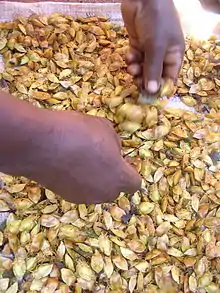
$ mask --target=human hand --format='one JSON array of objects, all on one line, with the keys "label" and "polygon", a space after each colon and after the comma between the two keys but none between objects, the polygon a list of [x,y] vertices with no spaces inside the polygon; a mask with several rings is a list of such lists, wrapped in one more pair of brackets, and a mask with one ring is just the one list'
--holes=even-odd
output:
[{"label": "human hand", "polygon": [[158,91],[161,82],[161,78],[171,78],[175,83],[181,66],[184,53],[184,38],[178,16],[172,0],[123,0],[121,9],[126,28],[128,32],[130,43],[130,52],[127,57],[128,71],[134,76],[139,87],[143,87],[148,93],[154,93]]},{"label": "human hand", "polygon": [[[112,201],[122,192],[133,193],[141,187],[141,178],[135,170],[121,157],[121,147],[119,139],[111,124],[105,119],[68,111],[62,112],[57,112],[47,111],[44,119],[44,125],[46,125],[40,138],[41,146],[32,156],[34,159],[33,167],[26,176],[36,181],[55,192],[68,201],[76,203],[83,203],[88,204]],[[40,114],[43,115],[42,109]]]}]

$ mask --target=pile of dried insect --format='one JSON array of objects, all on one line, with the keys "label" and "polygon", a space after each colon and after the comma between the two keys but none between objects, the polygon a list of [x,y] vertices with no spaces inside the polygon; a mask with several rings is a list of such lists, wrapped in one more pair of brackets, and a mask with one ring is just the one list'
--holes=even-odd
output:
[{"label": "pile of dried insect", "polygon": [[[139,94],[131,76],[126,72],[125,55],[128,49],[128,39],[126,30],[100,17],[74,19],[66,15],[54,14],[48,17],[35,15],[28,18],[20,18],[8,23],[0,23],[0,52],[4,57],[5,69],[1,76],[1,88],[39,107],[57,110],[74,110],[110,119],[121,138],[125,156],[138,170],[142,176],[142,189],[131,196],[122,193],[114,203],[100,205],[69,204],[52,192],[25,178],[17,178],[6,175],[2,177],[5,185],[0,194],[0,212],[11,212],[0,234],[0,292],[12,293],[21,292],[33,293],[37,292],[48,293],[84,292],[109,293],[137,292],[160,293],[220,293],[220,179],[219,162],[213,159],[220,146],[220,75],[216,63],[220,58],[220,42],[214,38],[204,42],[187,39],[185,56],[176,91],[186,105],[195,107],[197,114],[180,110],[164,109],[158,106],[146,105],[141,106],[136,103]],[[129,112],[131,105],[134,112]]]}]

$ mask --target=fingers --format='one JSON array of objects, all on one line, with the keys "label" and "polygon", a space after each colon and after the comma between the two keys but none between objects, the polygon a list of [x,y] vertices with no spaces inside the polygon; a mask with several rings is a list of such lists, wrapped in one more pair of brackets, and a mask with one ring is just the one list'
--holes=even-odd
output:
[{"label": "fingers", "polygon": [[[160,36],[156,36],[149,31],[145,31],[150,27],[149,22],[152,24],[152,19],[143,14],[143,9],[147,9],[142,1],[135,1],[123,0],[121,6],[122,14],[126,28],[128,32],[130,44],[130,52],[127,57],[128,72],[134,76],[137,82],[137,78],[139,78],[137,84],[139,85],[141,76],[142,82],[141,86],[145,87],[147,91],[151,93],[155,93],[159,89],[161,76],[162,76],[163,64],[163,60],[165,53],[165,49],[157,46],[155,48],[155,42],[158,42]],[[152,35],[154,37],[146,37]],[[143,47],[143,42],[146,44]],[[147,40],[147,42],[143,41]]]},{"label": "fingers", "polygon": [[174,82],[177,80],[182,61],[184,50],[184,39],[178,17],[172,1],[150,1],[147,3],[143,4],[144,1],[138,1],[124,0],[122,3],[122,13],[125,25],[128,32],[130,44],[130,52],[126,59],[128,66],[127,71],[134,76],[137,87],[143,87],[150,94],[155,94],[160,88],[162,78],[167,77],[171,78]]},{"label": "fingers", "polygon": [[176,83],[178,76],[181,67],[184,54],[184,43],[178,46],[174,46],[170,49],[166,51],[163,47],[153,52],[149,51],[145,52],[145,57],[144,64],[142,70],[142,58],[140,53],[133,50],[128,54],[127,59],[128,68],[127,69],[128,72],[135,77],[138,86],[144,86],[147,92],[153,94],[157,92],[160,86],[161,82],[161,78],[170,78]]},{"label": "fingers", "polygon": [[183,58],[184,54],[184,42],[182,46],[174,47],[173,47],[171,51],[170,49],[166,55],[164,60],[163,75],[164,78],[171,78],[176,84],[176,82],[178,78],[179,72],[181,68]]},{"label": "fingers", "polygon": [[128,65],[135,64],[133,63],[138,63],[142,62],[142,53],[136,49],[132,47],[131,47],[129,52],[126,57],[126,61]]},{"label": "fingers", "polygon": [[142,71],[143,51],[142,53],[139,47],[139,38],[137,32],[137,28],[135,24],[135,20],[137,12],[137,9],[140,3],[138,1],[136,2],[128,0],[123,0],[121,6],[121,10],[124,22],[129,35],[130,51],[127,55],[126,58],[126,62],[128,66],[127,71],[136,78],[137,77],[141,75]]},{"label": "fingers", "polygon": [[121,175],[122,175],[122,189],[121,191],[131,194],[132,194],[141,188],[141,177],[135,169],[128,163],[123,159]]},{"label": "fingers", "polygon": [[126,0],[122,1],[121,8],[122,16],[127,30],[129,35],[129,39],[136,39],[137,37],[137,35],[134,23],[136,12],[136,3],[133,1]]},{"label": "fingers", "polygon": [[131,47],[129,52],[126,57],[126,62],[128,66],[127,71],[132,75],[135,77],[141,75],[142,70],[141,66],[142,60],[142,54],[137,50]]},{"label": "fingers", "polygon": [[163,69],[163,65],[165,53],[165,47],[162,45],[158,46],[157,44],[157,46],[153,46],[149,47],[146,46],[144,58],[143,70],[144,86],[147,92],[151,94],[155,94],[159,89],[160,86]]},{"label": "fingers", "polygon": [[141,69],[141,65],[137,63],[132,63],[134,64],[129,65],[127,69],[128,73],[129,73],[135,77],[139,76],[139,74],[140,76],[142,71]]},{"label": "fingers", "polygon": [[131,47],[129,52],[126,57],[126,62],[128,65],[127,69],[128,73],[132,75],[135,79],[135,81],[136,85],[140,88],[142,85],[142,68],[143,54],[139,51],[134,48]]}]

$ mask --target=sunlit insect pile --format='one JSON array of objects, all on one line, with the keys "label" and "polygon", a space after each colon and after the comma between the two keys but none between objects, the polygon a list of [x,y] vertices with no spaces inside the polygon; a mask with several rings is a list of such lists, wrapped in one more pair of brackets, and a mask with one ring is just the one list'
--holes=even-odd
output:
[{"label": "sunlit insect pile", "polygon": [[205,42],[187,39],[185,56],[176,91],[183,103],[195,109],[196,113],[179,109],[165,108],[160,105],[141,105],[137,103],[139,92],[132,79],[126,70],[125,55],[128,49],[128,37],[125,29],[111,23],[107,19],[96,17],[75,19],[66,15],[54,14],[48,17],[34,15],[27,19],[20,17],[12,22],[0,23],[0,51],[5,63],[5,69],[0,76],[2,89],[41,108],[47,108],[59,111],[74,110],[96,116],[105,117],[111,121],[121,138],[125,157],[135,166],[142,176],[142,189],[133,195],[120,194],[119,198],[113,203],[86,206],[70,204],[50,191],[25,178],[16,178],[6,175],[1,175],[4,185],[0,194],[0,212],[10,212],[7,221],[0,226],[0,292],[12,293],[21,292],[33,293],[38,292],[47,293],[86,292],[107,293],[136,292],[159,293],[220,293],[220,176],[218,156],[220,145],[220,75],[219,71],[220,53],[220,42],[214,37]]}]

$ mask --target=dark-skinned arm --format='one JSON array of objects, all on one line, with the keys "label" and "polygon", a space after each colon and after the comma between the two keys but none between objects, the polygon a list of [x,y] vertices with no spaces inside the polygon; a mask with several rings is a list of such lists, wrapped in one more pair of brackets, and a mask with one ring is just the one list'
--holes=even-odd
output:
[{"label": "dark-skinned arm", "polygon": [[1,171],[15,176],[28,174],[33,165],[36,153],[41,147],[43,133],[49,132],[50,130],[44,122],[45,110],[40,111],[28,103],[20,100],[4,92],[0,92],[0,135],[1,139],[0,150],[0,169]]},{"label": "dark-skinned arm", "polygon": [[35,107],[28,102],[19,100],[9,94],[0,92],[0,135],[1,139],[0,148],[0,171],[9,174],[16,176],[24,176],[34,180],[58,194],[68,201],[76,203],[99,203],[113,201],[122,191],[132,193],[141,187],[141,178],[135,170],[122,158],[120,141],[111,124],[105,119],[77,113],[73,111],[61,111],[57,112],[44,109],[40,109]]},{"label": "dark-skinned arm", "polygon": [[122,5],[122,13],[125,25],[128,32],[130,44],[130,52],[127,57],[128,70],[135,78],[138,85],[143,88],[149,93],[153,93],[157,92],[160,86],[162,78],[169,78],[176,82],[178,78],[179,71],[181,67],[182,61],[184,54],[185,43],[177,11],[172,0],[123,0]]},{"label": "dark-skinned arm", "polygon": [[[149,94],[157,92],[160,86],[162,78],[169,78],[176,82],[178,78],[179,72],[184,54],[185,44],[178,13],[177,12],[173,0],[123,0],[121,8],[124,22],[128,32],[130,44],[130,51],[127,57],[128,71],[134,76],[139,87],[144,88]],[[220,13],[220,0],[199,0],[205,9],[215,12]]]}]

